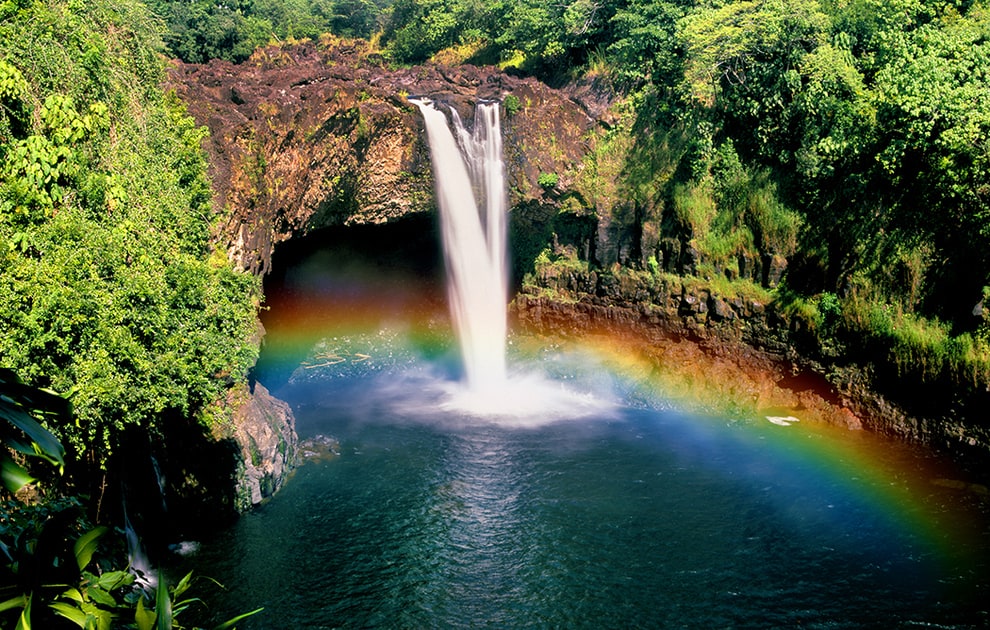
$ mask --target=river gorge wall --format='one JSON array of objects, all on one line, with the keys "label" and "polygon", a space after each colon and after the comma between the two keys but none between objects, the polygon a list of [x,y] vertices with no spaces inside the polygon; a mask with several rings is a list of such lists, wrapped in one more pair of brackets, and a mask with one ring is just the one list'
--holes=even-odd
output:
[{"label": "river gorge wall", "polygon": [[607,94],[598,94],[591,85],[564,91],[554,90],[532,78],[520,78],[491,67],[430,65],[392,70],[364,41],[331,41],[261,49],[250,60],[237,65],[217,60],[204,65],[172,63],[169,86],[181,97],[198,123],[210,129],[206,145],[217,202],[225,217],[214,240],[244,269],[265,275],[271,268],[272,253],[279,243],[333,226],[381,224],[412,214],[431,213],[435,207],[428,149],[419,112],[406,97],[423,94],[457,109],[464,120],[473,120],[475,102],[512,96],[519,105],[504,122],[511,204],[551,204],[549,194],[539,182],[541,174],[573,171],[585,152],[584,138],[607,106]]}]

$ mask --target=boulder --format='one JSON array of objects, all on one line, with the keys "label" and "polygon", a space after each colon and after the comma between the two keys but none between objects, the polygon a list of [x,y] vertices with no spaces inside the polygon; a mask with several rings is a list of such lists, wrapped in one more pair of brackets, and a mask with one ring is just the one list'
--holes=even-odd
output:
[{"label": "boulder", "polygon": [[294,416],[288,404],[273,397],[266,388],[259,383],[255,383],[253,388],[236,388],[228,397],[228,403],[233,409],[233,437],[241,450],[236,475],[235,506],[238,511],[243,511],[259,503],[282,487],[295,465],[298,446]]}]

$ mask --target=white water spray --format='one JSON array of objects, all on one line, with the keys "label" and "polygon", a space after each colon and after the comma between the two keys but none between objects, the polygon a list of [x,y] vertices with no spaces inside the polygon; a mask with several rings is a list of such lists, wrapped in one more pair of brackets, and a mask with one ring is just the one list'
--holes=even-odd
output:
[{"label": "white water spray", "polygon": [[[506,353],[508,274],[506,247],[507,195],[500,126],[500,105],[496,103],[479,103],[472,131],[468,131],[456,111],[451,110],[451,121],[427,99],[410,99],[421,111],[425,121],[441,218],[443,246],[446,264],[448,297],[466,374],[466,386],[441,387],[443,393],[439,408],[458,416],[498,421],[499,425],[525,427],[595,414],[601,418],[609,414],[613,406],[611,399],[576,393],[563,384],[535,374],[507,376]],[[402,413],[409,414],[411,401],[402,396]]]},{"label": "white water spray", "polygon": [[468,131],[455,110],[450,110],[457,137],[451,131],[446,115],[426,99],[410,99],[423,113],[429,142],[441,222],[447,274],[448,299],[460,345],[468,387],[475,392],[493,392],[503,388],[506,378],[505,356],[507,283],[505,170],[503,161],[500,122],[500,105],[496,103],[478,103],[472,132]]}]

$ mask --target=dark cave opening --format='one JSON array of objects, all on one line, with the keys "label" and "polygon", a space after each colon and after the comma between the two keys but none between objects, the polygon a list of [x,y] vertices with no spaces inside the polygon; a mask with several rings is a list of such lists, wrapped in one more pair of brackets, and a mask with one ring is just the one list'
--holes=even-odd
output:
[{"label": "dark cave opening", "polygon": [[446,317],[446,308],[443,290],[443,267],[439,233],[433,215],[410,215],[386,224],[341,226],[322,229],[300,238],[291,239],[277,246],[272,259],[272,269],[264,280],[264,303],[260,318],[265,330],[261,354],[254,371],[253,378],[273,390],[285,384],[315,343],[324,335],[354,331],[370,331],[388,322],[412,320],[423,317]]}]

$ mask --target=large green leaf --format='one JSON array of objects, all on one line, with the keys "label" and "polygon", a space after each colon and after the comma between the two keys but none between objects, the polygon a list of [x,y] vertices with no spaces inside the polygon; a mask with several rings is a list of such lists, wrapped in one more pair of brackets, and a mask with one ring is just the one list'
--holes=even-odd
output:
[{"label": "large green leaf", "polygon": [[172,608],[172,603],[164,576],[159,573],[159,581],[157,590],[156,605],[156,611],[157,619],[156,630],[172,630],[172,623],[173,619]]},{"label": "large green leaf", "polygon": [[7,420],[10,424],[23,432],[41,450],[38,454],[55,463],[61,467],[64,466],[64,449],[55,436],[42,426],[21,408],[15,405],[13,400],[4,395],[0,395],[0,418]]},{"label": "large green leaf", "polygon": [[98,540],[108,529],[103,526],[99,526],[82,535],[76,542],[74,546],[74,554],[76,558],[78,567],[81,570],[87,566],[91,560],[98,546]]},{"label": "large green leaf", "polygon": [[97,585],[101,588],[107,591],[111,591],[120,587],[129,585],[134,582],[134,575],[126,571],[112,571],[100,575],[97,581]]},{"label": "large green leaf", "polygon": [[18,623],[15,628],[15,630],[31,630],[31,602],[32,596],[26,596],[25,598],[26,602],[19,618]]},{"label": "large green leaf", "polygon": [[0,476],[2,476],[3,485],[11,492],[16,492],[29,483],[32,483],[35,479],[22,467],[8,457],[0,457]]},{"label": "large green leaf", "polygon": [[29,598],[25,595],[22,595],[0,602],[0,612],[17,608],[22,608],[28,606]]},{"label": "large green leaf", "polygon": [[61,602],[50,603],[50,607],[59,615],[67,619],[81,628],[85,630],[89,621],[89,615],[88,615],[76,607],[67,603]]},{"label": "large green leaf", "polygon": [[142,597],[138,602],[135,611],[135,621],[138,630],[154,630],[156,618],[155,612],[145,608],[144,603],[144,598]]}]

